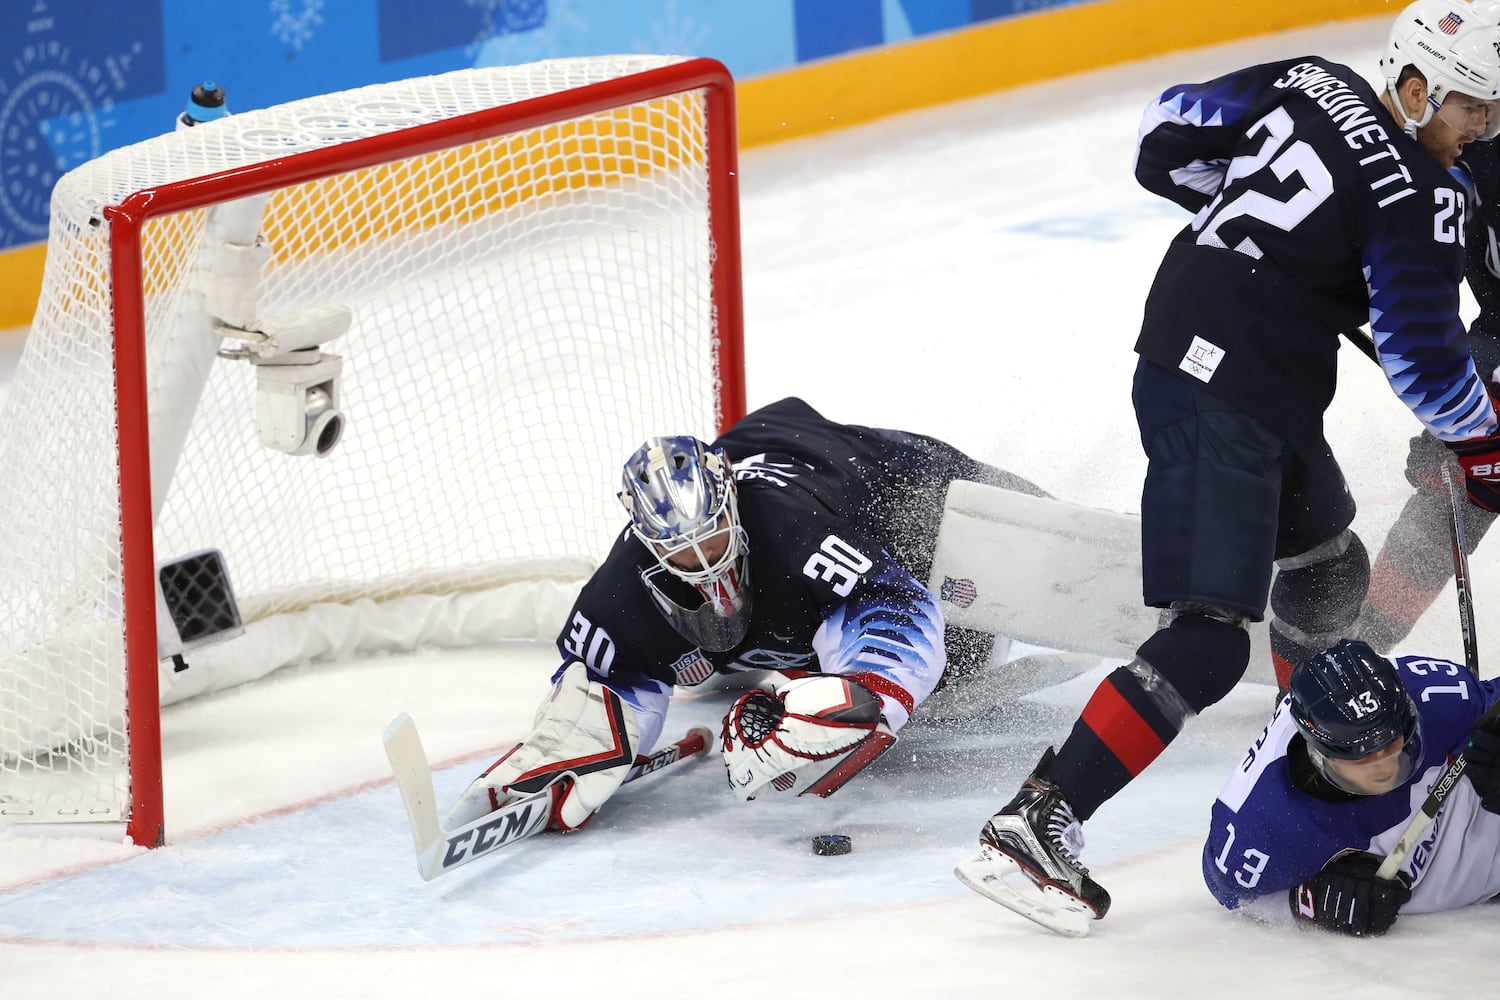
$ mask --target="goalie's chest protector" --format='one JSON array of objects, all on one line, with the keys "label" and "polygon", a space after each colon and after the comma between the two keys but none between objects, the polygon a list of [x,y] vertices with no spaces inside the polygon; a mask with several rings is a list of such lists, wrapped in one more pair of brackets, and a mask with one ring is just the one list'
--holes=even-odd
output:
[{"label": "goalie's chest protector", "polygon": [[851,520],[837,516],[800,486],[753,478],[739,482],[740,514],[749,539],[749,566],[752,600],[749,631],[741,644],[725,652],[706,652],[678,633],[656,607],[639,575],[654,564],[646,549],[627,532],[619,537],[605,562],[584,587],[557,641],[565,658],[582,658],[594,673],[624,683],[646,677],[677,686],[696,685],[715,672],[756,669],[783,671],[818,669],[812,643],[827,607],[845,601],[840,591],[861,578],[837,573],[835,563],[814,561],[832,535],[859,551],[873,563],[868,575],[879,576],[890,566],[890,556]]}]

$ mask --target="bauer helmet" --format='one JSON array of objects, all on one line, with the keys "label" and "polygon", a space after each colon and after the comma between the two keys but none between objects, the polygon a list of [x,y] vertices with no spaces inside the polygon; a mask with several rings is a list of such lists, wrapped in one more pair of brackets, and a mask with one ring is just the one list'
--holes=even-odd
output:
[{"label": "bauer helmet", "polygon": [[659,608],[679,633],[708,651],[725,651],[740,643],[748,629],[751,596],[748,571],[748,541],[739,520],[736,486],[726,454],[690,436],[650,438],[625,462],[619,496],[630,517],[630,529],[657,561],[640,575]]},{"label": "bauer helmet", "polygon": [[[1380,64],[1388,91],[1409,135],[1427,125],[1450,91],[1486,101],[1500,100],[1500,2],[1485,0],[1415,0],[1398,15],[1390,31]],[[1407,117],[1397,94],[1397,83],[1404,68],[1409,65],[1420,71],[1428,85],[1428,104],[1420,121]],[[1489,140],[1500,134],[1500,115],[1492,105],[1487,125],[1478,138]]]},{"label": "bauer helmet", "polygon": [[1423,755],[1416,707],[1393,664],[1362,641],[1346,640],[1297,664],[1288,680],[1291,716],[1306,745],[1310,760],[1320,774],[1339,789],[1358,795],[1380,794],[1397,787],[1409,779]]}]

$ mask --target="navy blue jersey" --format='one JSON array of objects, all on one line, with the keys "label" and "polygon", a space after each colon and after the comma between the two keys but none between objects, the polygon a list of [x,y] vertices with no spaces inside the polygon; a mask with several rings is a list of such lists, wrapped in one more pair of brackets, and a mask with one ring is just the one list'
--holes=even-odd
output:
[{"label": "navy blue jersey", "polygon": [[1363,78],[1347,67],[1311,56],[1247,68],[1206,83],[1171,87],[1147,110],[1141,128],[1135,175],[1144,186],[1196,214],[1165,254],[1147,301],[1137,352],[1168,371],[1202,381],[1210,392],[1272,428],[1305,455],[1323,451],[1322,415],[1335,391],[1339,332],[1368,322],[1387,378],[1396,394],[1439,439],[1452,442],[1486,435],[1496,430],[1495,416],[1469,355],[1458,307],[1468,200],[1467,188],[1402,130]]},{"label": "navy blue jersey", "polygon": [[751,607],[749,631],[739,644],[724,652],[705,651],[679,633],[658,610],[640,577],[656,560],[628,530],[620,534],[604,562],[583,588],[557,641],[565,660],[582,659],[593,677],[615,690],[637,710],[645,749],[654,744],[673,687],[698,684],[716,672],[756,669],[847,674],[880,696],[888,724],[897,729],[935,686],[944,668],[941,615],[934,597],[924,584],[948,483],[955,477],[993,481],[998,473],[941,442],[918,435],[833,423],[799,399],[786,399],[752,413],[717,440],[730,459],[737,485],[739,515],[747,536]]},{"label": "navy blue jersey", "polygon": [[[1202,859],[1203,874],[1210,892],[1229,909],[1274,893],[1282,909],[1288,890],[1308,880],[1338,853],[1348,848],[1387,854],[1423,802],[1429,788],[1446,766],[1449,754],[1463,747],[1472,724],[1500,697],[1497,681],[1481,681],[1465,667],[1448,660],[1409,656],[1395,659],[1397,670],[1418,707],[1423,756],[1406,783],[1384,794],[1325,801],[1298,788],[1288,746],[1301,739],[1290,717],[1289,699],[1283,698],[1267,727],[1247,753],[1215,801]],[[1412,913],[1448,909],[1500,893],[1500,817],[1483,810],[1467,781],[1451,793],[1427,834],[1402,867],[1414,880],[1413,900],[1404,908]]]}]

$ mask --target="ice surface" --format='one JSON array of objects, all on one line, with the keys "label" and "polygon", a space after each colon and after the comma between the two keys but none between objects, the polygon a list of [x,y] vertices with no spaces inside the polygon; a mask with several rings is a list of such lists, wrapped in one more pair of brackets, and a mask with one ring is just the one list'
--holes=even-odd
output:
[{"label": "ice surface", "polygon": [[[0,830],[0,994],[9,1000],[82,996],[333,997],[1258,997],[1332,991],[1364,997],[1478,994],[1500,977],[1493,907],[1404,919],[1390,939],[1367,942],[1258,926],[1220,910],[1201,885],[1197,862],[1212,796],[1268,714],[1270,688],[1248,683],[1196,721],[1154,766],[1088,823],[1085,859],[1116,900],[1085,941],[1059,939],[965,890],[949,872],[1049,742],[1059,741],[1106,666],[1032,694],[1008,693],[1003,675],[944,697],[871,769],[831,799],[739,803],[728,796],[716,756],[680,765],[625,789],[584,832],[539,837],[428,884],[418,879],[398,796],[388,777],[379,733],[400,709],[418,720],[444,802],[491,756],[524,733],[554,663],[551,651],[517,646],[455,654],[423,654],[286,670],[255,684],[172,707],[165,713],[167,848],[152,853],[86,839],[41,839]],[[1128,401],[1133,339],[1149,278],[1182,214],[1135,187],[1130,169],[1139,110],[1164,86],[1272,58],[1315,52],[1371,73],[1386,25],[1382,18],[1189,53],[950,106],[745,155],[742,168],[750,403],[801,394],[834,418],[932,432],[1076,502],[1136,512],[1143,462]],[[1414,422],[1364,360],[1349,352],[1328,432],[1362,507],[1358,527],[1373,551],[1408,492],[1400,472]],[[1420,624],[1411,648],[1461,656],[1451,593]],[[675,701],[667,732],[716,723],[732,693],[701,689]],[[1473,562],[1481,638],[1499,630],[1495,552],[1483,547]],[[811,836],[849,833],[855,850],[847,857],[814,857]]]}]

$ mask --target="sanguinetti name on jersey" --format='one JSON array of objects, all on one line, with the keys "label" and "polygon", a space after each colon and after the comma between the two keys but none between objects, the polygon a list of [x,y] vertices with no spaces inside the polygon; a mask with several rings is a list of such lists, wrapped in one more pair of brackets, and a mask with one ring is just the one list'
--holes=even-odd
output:
[{"label": "sanguinetti name on jersey", "polygon": [[1384,193],[1376,205],[1383,208],[1417,192],[1410,172],[1373,109],[1342,79],[1316,63],[1305,62],[1297,64],[1273,84],[1277,89],[1300,89],[1329,114],[1330,119],[1343,134],[1346,142],[1353,149],[1372,148],[1372,154],[1358,161],[1363,168],[1380,162],[1388,172],[1372,180],[1371,189],[1379,191],[1399,182],[1399,187]]}]

